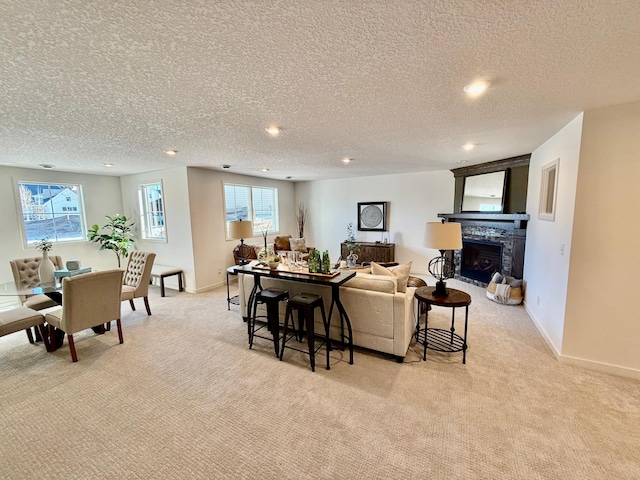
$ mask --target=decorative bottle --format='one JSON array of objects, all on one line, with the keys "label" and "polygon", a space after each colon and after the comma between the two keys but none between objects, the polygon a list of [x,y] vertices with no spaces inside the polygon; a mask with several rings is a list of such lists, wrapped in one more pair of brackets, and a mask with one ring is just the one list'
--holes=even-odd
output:
[{"label": "decorative bottle", "polygon": [[319,259],[319,254],[318,250],[314,250],[311,254],[308,261],[309,268],[309,272],[312,273],[319,273],[320,262]]},{"label": "decorative bottle", "polygon": [[329,274],[331,268],[329,254],[327,249],[323,254],[322,261],[322,273],[327,274]]}]

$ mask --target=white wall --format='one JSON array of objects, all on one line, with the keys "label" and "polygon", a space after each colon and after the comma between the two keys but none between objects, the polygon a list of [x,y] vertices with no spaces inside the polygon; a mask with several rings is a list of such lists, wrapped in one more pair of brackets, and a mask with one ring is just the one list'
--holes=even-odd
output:
[{"label": "white wall", "polygon": [[[34,248],[25,248],[23,243],[19,201],[16,196],[17,181],[74,183],[82,185],[85,203],[85,216],[88,225],[96,224],[102,225],[105,221],[105,216],[123,212],[120,181],[118,177],[29,169],[0,166],[0,203],[3,207],[0,211],[0,223],[2,227],[0,235],[0,250],[4,259],[0,262],[0,283],[14,281],[8,261],[17,258],[35,257],[42,255]],[[84,266],[90,266],[97,269],[113,268],[117,266],[116,256],[111,251],[99,251],[99,246],[94,243],[80,241],[61,245],[54,245],[51,254],[62,256],[63,261],[79,258]]]},{"label": "white wall", "polygon": [[357,241],[382,241],[382,234],[378,232],[367,232],[357,231],[357,202],[371,202],[384,201],[388,202],[388,241],[395,244],[395,260],[400,263],[412,262],[412,273],[426,274],[429,260],[440,253],[435,250],[430,250],[423,247],[425,224],[430,221],[438,221],[437,213],[453,213],[454,193],[454,177],[450,171],[441,171],[366,177],[362,178],[329,180],[296,183],[296,202],[304,201],[308,210],[308,222],[305,228],[306,243],[322,250],[329,250],[331,261],[337,260],[340,254],[340,244],[347,238],[347,224],[353,221]]},{"label": "white wall", "polygon": [[[156,253],[156,258],[154,263],[179,267],[184,270],[185,288],[189,291],[194,292],[196,287],[191,217],[189,201],[189,187],[186,167],[178,167],[172,169],[168,169],[121,177],[122,193],[125,214],[136,222],[136,234],[134,249],[144,251],[150,251]],[[140,229],[141,215],[138,198],[138,186],[141,184],[161,182],[163,189],[163,205],[165,209],[166,242],[142,239]],[[177,277],[173,276],[166,279],[164,284],[171,288],[177,288]]]},{"label": "white wall", "polygon": [[640,267],[640,224],[638,220],[638,182],[640,178],[640,102],[585,112],[576,202],[563,349],[564,358],[595,368],[640,378],[640,315],[637,302]]},{"label": "white wall", "polygon": [[[525,305],[528,313],[557,356],[561,353],[564,330],[566,300],[569,272],[575,199],[583,115],[581,114],[531,154],[530,162],[526,211],[532,217],[528,224],[525,254],[524,281],[526,282]],[[539,220],[538,215],[541,186],[541,171],[544,166],[559,158],[557,195],[555,221]],[[564,245],[564,254],[560,251]]]},{"label": "white wall", "polygon": [[[279,218],[280,233],[297,236],[297,228],[295,218],[294,186],[291,182],[246,176],[200,168],[188,168],[189,199],[191,215],[191,232],[193,243],[193,254],[195,269],[196,291],[202,291],[224,283],[226,279],[226,268],[234,264],[233,250],[240,240],[225,240],[225,221],[223,183],[230,183],[278,188]],[[264,240],[260,237],[245,239],[246,243],[257,244]],[[274,235],[268,235],[268,241],[272,242]]]}]

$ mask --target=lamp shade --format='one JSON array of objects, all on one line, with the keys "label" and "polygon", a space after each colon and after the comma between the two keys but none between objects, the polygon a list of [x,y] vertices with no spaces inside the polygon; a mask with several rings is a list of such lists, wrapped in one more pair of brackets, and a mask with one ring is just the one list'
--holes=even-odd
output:
[{"label": "lamp shade", "polygon": [[229,234],[231,238],[240,239],[248,238],[253,236],[253,227],[251,221],[246,221],[238,220],[236,221],[231,221],[229,224]]},{"label": "lamp shade", "polygon": [[424,244],[425,247],[439,250],[458,250],[462,249],[462,242],[461,223],[449,222],[444,223],[438,222],[428,222],[426,226]]}]

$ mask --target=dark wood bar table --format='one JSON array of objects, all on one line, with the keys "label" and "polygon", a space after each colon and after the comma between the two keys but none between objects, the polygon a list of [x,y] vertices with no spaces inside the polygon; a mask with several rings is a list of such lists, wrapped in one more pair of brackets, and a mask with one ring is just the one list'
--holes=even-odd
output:
[{"label": "dark wood bar table", "polygon": [[[340,292],[339,287],[356,275],[355,271],[342,270],[333,276],[312,274],[301,271],[292,271],[277,269],[270,269],[260,268],[250,265],[232,267],[239,274],[246,274],[254,276],[254,286],[249,296],[247,305],[248,317],[252,316],[251,310],[253,305],[253,301],[258,289],[262,289],[259,281],[264,277],[293,282],[314,284],[327,286],[331,288],[331,302],[328,315],[328,321],[330,325],[334,305],[337,309],[340,316],[340,321],[341,341],[344,348],[345,340],[344,328],[346,324],[348,332],[349,352],[350,359],[348,363],[353,364],[353,334],[351,324],[347,313],[340,299]],[[331,343],[329,338],[327,338],[327,344],[330,348]]]}]

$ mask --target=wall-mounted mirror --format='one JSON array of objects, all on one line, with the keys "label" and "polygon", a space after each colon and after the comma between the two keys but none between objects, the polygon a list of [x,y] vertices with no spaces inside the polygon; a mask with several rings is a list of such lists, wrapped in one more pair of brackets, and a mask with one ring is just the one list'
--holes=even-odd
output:
[{"label": "wall-mounted mirror", "polygon": [[504,204],[504,196],[506,181],[506,170],[470,176],[465,177],[463,190],[462,207],[462,212],[488,212],[499,213],[503,212]]}]

